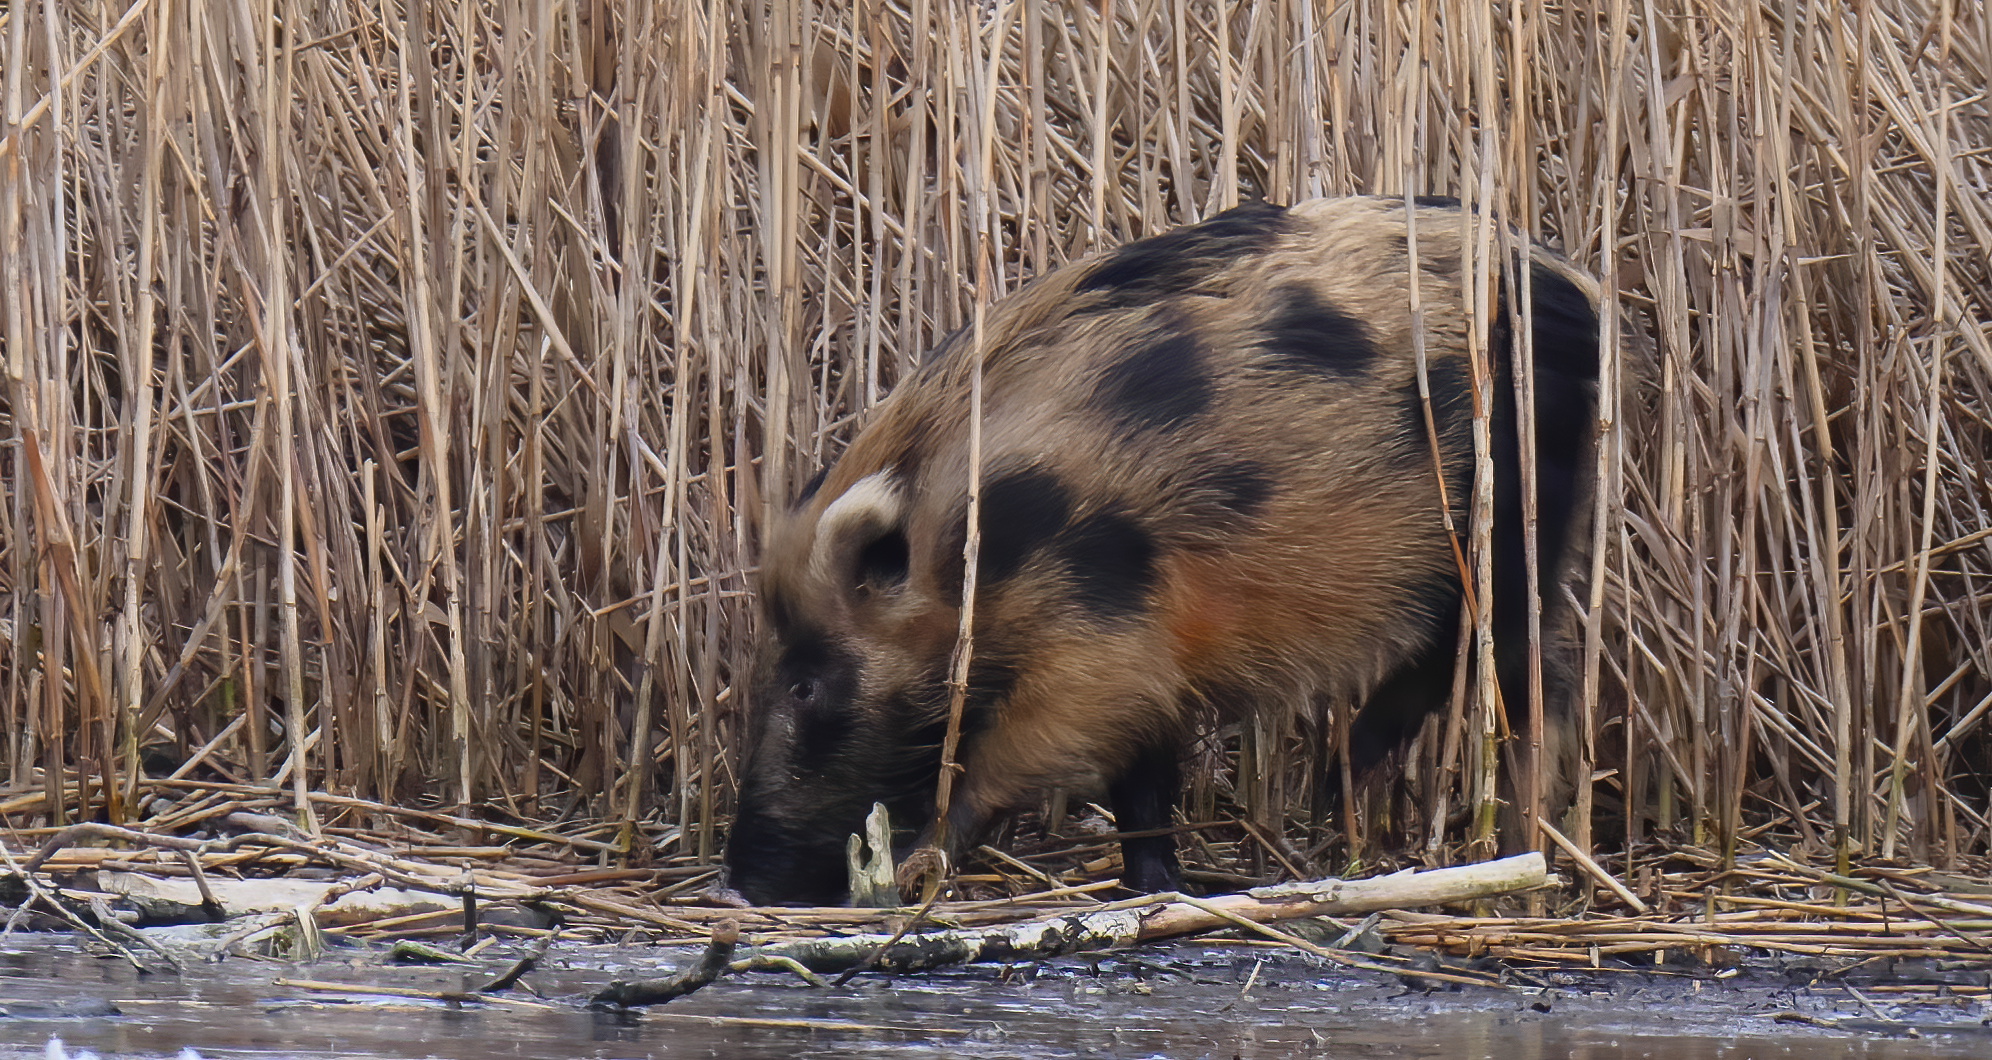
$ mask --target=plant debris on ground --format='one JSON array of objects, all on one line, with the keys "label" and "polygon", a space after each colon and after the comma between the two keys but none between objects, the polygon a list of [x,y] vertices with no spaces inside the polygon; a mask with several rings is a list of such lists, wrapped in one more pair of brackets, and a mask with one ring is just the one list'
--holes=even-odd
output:
[{"label": "plant debris on ground", "polygon": [[[443,948],[404,959],[431,960],[509,939],[555,944],[631,940],[672,947],[727,941],[722,959],[693,990],[724,970],[768,969],[810,978],[807,946],[844,938],[975,932],[1153,904],[1153,899],[1129,900],[1091,855],[1113,836],[1041,837],[1035,850],[990,854],[957,875],[948,896],[922,908],[737,908],[712,904],[704,894],[711,871],[688,863],[626,868],[585,830],[480,823],[444,814],[327,799],[323,820],[368,814],[388,824],[372,829],[328,825],[312,837],[279,815],[289,793],[174,782],[186,805],[208,808],[198,822],[162,818],[144,829],[84,824],[45,834],[39,848],[0,842],[0,904],[14,907],[7,927],[97,930],[98,944],[156,966],[163,952],[131,937],[132,925],[211,924],[214,929],[185,951],[210,959],[320,953],[328,946],[426,940]],[[1719,977],[1767,955],[1817,962],[1823,976],[1912,962],[1949,971],[1946,978],[1873,984],[1875,992],[1985,996],[1992,991],[1992,885],[1982,876],[1870,861],[1840,872],[1793,849],[1756,848],[1726,866],[1712,853],[1679,844],[1647,852],[1642,870],[1613,889],[1563,860],[1551,888],[1468,903],[1477,907],[1392,909],[1363,916],[1295,918],[1270,926],[1216,919],[1202,930],[1249,945],[1284,947],[1427,982],[1495,984],[1558,969],[1652,967]],[[525,973],[522,965],[488,986],[503,991]]]}]

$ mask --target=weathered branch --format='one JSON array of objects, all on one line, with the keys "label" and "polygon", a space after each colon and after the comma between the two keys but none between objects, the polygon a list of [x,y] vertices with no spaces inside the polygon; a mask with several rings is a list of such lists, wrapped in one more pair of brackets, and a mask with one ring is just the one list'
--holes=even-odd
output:
[{"label": "weathered branch", "polygon": [[1358,880],[1323,880],[1261,888],[1190,903],[1173,894],[1156,895],[1090,910],[976,931],[939,931],[894,940],[888,935],[873,934],[802,940],[758,948],[755,955],[786,957],[818,972],[839,972],[872,958],[874,970],[902,974],[968,962],[1042,959],[1079,952],[1113,949],[1225,927],[1237,919],[1260,923],[1325,915],[1360,915],[1375,911],[1471,900],[1538,888],[1548,883],[1543,856],[1533,852],[1491,862]]},{"label": "weathered branch", "polygon": [[513,963],[507,970],[477,989],[477,993],[484,994],[495,993],[510,989],[524,975],[534,969],[550,948],[557,935],[557,931],[550,931],[539,939],[536,945],[526,954]]},{"label": "weathered branch", "polygon": [[669,978],[633,982],[613,981],[590,1000],[590,1008],[615,1008],[659,1004],[698,990],[711,983],[728,969],[738,940],[739,928],[738,922],[727,918],[713,925],[710,945],[696,965]]}]

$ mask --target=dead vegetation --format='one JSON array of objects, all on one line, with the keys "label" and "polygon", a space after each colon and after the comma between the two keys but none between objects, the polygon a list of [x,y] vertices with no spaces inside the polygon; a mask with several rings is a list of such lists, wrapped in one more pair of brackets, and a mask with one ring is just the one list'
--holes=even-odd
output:
[{"label": "dead vegetation", "polygon": [[[0,427],[0,813],[24,850],[78,819],[189,835],[251,805],[302,823],[307,839],[487,847],[600,877],[639,923],[705,930],[690,910],[656,911],[714,858],[728,809],[757,528],[918,355],[987,299],[1062,261],[1260,196],[1450,193],[1565,248],[1652,337],[1650,367],[1607,437],[1588,632],[1580,805],[1567,839],[1656,913],[1714,895],[1693,928],[1455,918],[1390,922],[1391,935],[1477,952],[1571,955],[1736,944],[1867,949],[1810,935],[1829,906],[1837,929],[1885,927],[1886,946],[1983,955],[1984,916],[1818,877],[1870,858],[1866,882],[1913,888],[1992,853],[1992,155],[1992,17],[1983,5],[1944,2],[1223,4],[634,4],[72,3],[0,11]],[[1317,813],[1339,785],[1336,714],[1296,730],[1215,732],[1187,806],[1189,860],[1214,883],[1319,874],[1386,857],[1445,864],[1488,836],[1499,732],[1490,690],[1467,688],[1432,721],[1353,838]],[[1021,903],[1087,904],[1088,882],[1111,875],[1107,839],[1041,839],[1063,862],[993,854],[964,884]],[[233,870],[338,862],[318,848],[281,847]]]},{"label": "dead vegetation", "polygon": [[[1161,895],[1118,900],[1075,859],[1048,852],[1001,872],[964,876],[963,887],[1001,896],[897,908],[719,908],[706,904],[673,869],[583,869],[557,833],[480,845],[422,844],[408,831],[391,847],[377,837],[309,836],[266,813],[282,796],[230,799],[216,837],[198,841],[86,823],[64,831],[31,857],[7,856],[3,882],[28,881],[33,892],[9,921],[34,927],[68,921],[142,968],[232,957],[309,959],[340,943],[398,955],[414,940],[452,945],[411,950],[419,960],[457,963],[503,944],[533,943],[512,970],[464,1001],[507,988],[552,946],[640,940],[682,947],[712,942],[703,963],[668,981],[629,983],[598,1001],[648,1005],[695,990],[725,971],[777,971],[825,986],[813,972],[904,974],[971,959],[1026,961],[1216,932],[1215,943],[1292,948],[1343,967],[1386,972],[1420,985],[1526,986],[1557,969],[1650,969],[1721,976],[1764,954],[1774,955],[1790,970],[1830,979],[1858,968],[1870,974],[1909,961],[1914,973],[1879,991],[1986,997],[1985,968],[1992,964],[1992,885],[1925,867],[1863,866],[1846,875],[1779,853],[1749,855],[1726,867],[1714,853],[1692,848],[1643,850],[1636,906],[1601,891],[1593,900],[1565,889],[1545,916],[1528,916],[1509,895],[1545,885],[1539,855],[1363,880],[1284,884],[1214,899]],[[205,936],[150,939],[124,922],[212,924]],[[376,994],[371,983],[322,988]]]}]

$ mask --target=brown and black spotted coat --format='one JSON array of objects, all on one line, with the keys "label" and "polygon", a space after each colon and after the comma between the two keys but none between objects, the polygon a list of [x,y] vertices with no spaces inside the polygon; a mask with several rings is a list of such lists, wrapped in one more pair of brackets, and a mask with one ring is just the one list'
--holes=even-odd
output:
[{"label": "brown and black spotted coat", "polygon": [[[952,831],[963,836],[1050,786],[1105,790],[1127,831],[1167,824],[1183,744],[1197,719],[1282,710],[1337,694],[1363,703],[1354,751],[1377,756],[1445,699],[1454,670],[1460,575],[1441,517],[1432,441],[1415,369],[1404,201],[1353,197],[1280,207],[1257,203],[1057,270],[990,308],[983,335],[984,415],[976,632]],[[930,821],[962,587],[973,339],[953,335],[876,409],[845,456],[806,490],[767,541],[759,588],[765,625],[738,816],[726,853],[731,885],[752,902],[831,902],[844,894],[843,844],[875,799],[887,802],[902,827]],[[1543,596],[1555,607],[1587,480],[1599,359],[1595,284],[1552,253],[1530,251]],[[1417,202],[1427,386],[1451,501],[1459,511],[1471,498],[1473,397],[1460,283],[1464,213],[1448,199]],[[1495,386],[1497,643],[1524,644],[1524,575],[1512,391],[1503,371]],[[1169,887],[1177,870],[1171,838],[1126,843],[1130,885]],[[1526,702],[1517,648],[1500,665],[1509,703]],[[1494,326],[1497,366],[1509,361],[1506,309]]]}]

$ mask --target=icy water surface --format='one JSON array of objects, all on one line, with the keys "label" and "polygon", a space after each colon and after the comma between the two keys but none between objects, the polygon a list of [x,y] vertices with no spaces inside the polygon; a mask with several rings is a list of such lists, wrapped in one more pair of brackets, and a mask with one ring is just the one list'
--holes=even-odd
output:
[{"label": "icy water surface", "polygon": [[[978,967],[896,981],[860,979],[841,989],[814,989],[782,976],[759,974],[726,979],[699,993],[636,1015],[591,1014],[582,1001],[610,979],[658,975],[692,950],[558,946],[517,1004],[464,1005],[310,990],[299,979],[452,992],[483,981],[510,962],[506,955],[483,960],[475,969],[389,966],[377,952],[350,952],[305,966],[246,961],[191,967],[182,976],[136,976],[125,962],[84,956],[68,936],[15,936],[0,940],[0,1058],[50,1056],[50,1038],[59,1037],[73,1058],[86,1049],[105,1060],[175,1056],[190,1048],[203,1058],[557,1058],[712,1057],[937,1058],[1445,1058],[1451,1060],[1842,1058],[1992,1058],[1992,1011],[1981,998],[1912,1005],[1842,985],[1810,985],[1811,975],[1764,970],[1719,983],[1637,972],[1561,973],[1520,988],[1427,992],[1387,975],[1352,975],[1285,952],[1199,945],[1160,947],[1132,956],[1065,960],[1018,968]],[[1841,1030],[1776,1020],[1779,1013],[1843,1021]]]}]

